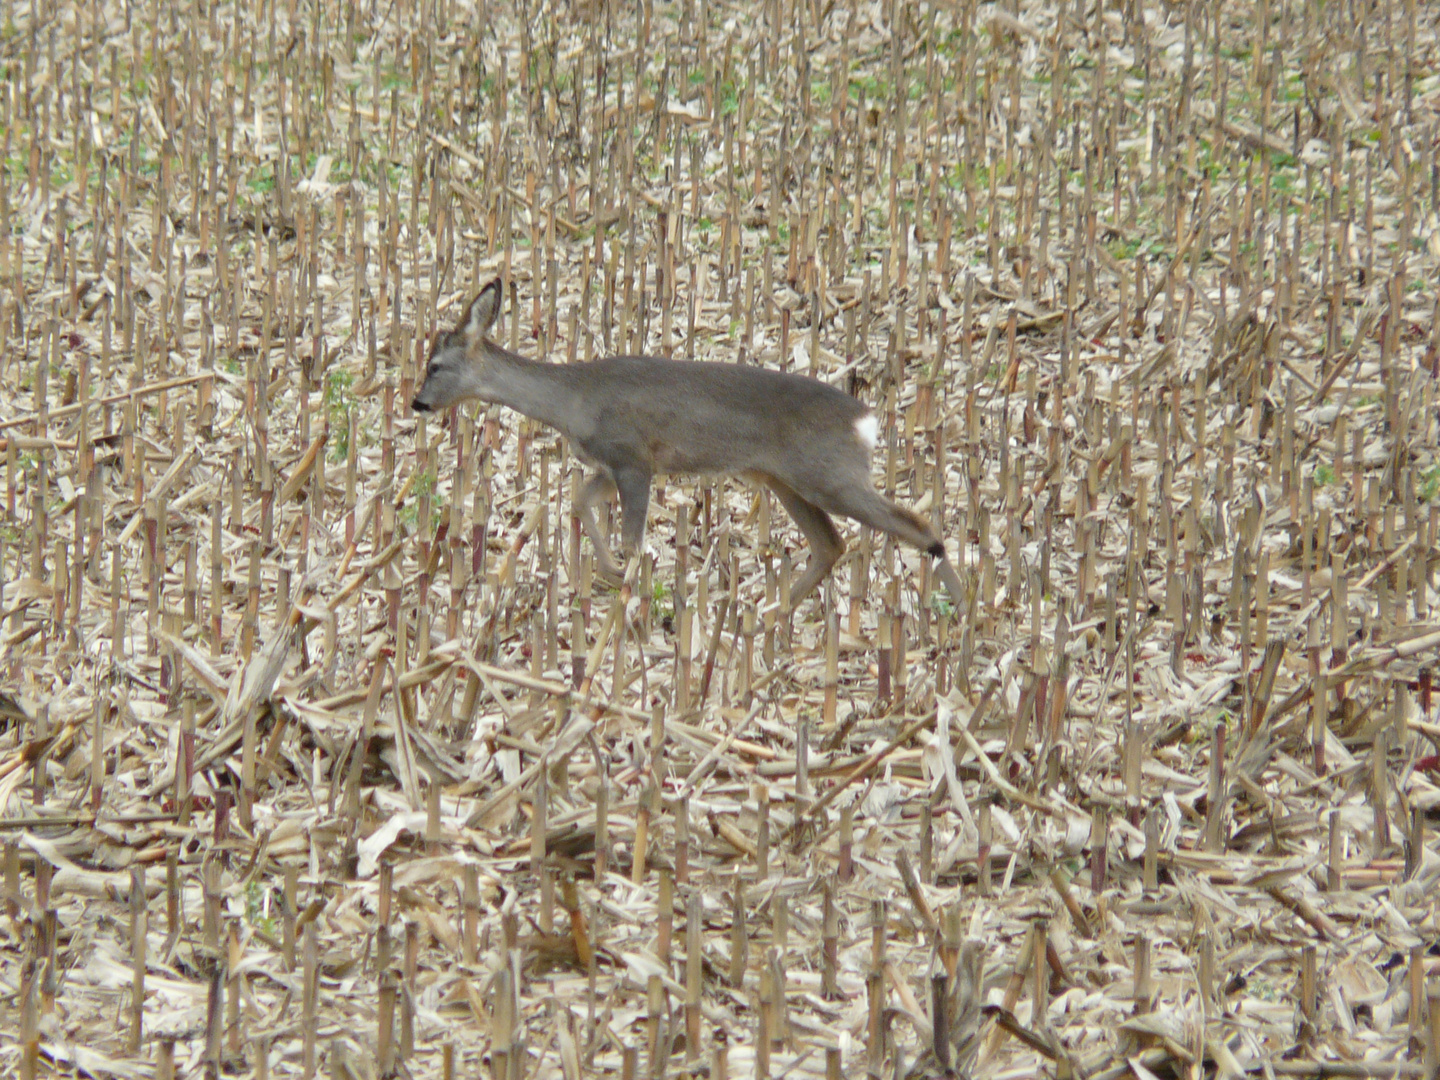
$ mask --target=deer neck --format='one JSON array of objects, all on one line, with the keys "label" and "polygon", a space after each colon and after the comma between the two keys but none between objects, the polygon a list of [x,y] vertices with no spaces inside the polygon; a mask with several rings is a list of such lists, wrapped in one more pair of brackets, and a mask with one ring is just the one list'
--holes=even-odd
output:
[{"label": "deer neck", "polygon": [[568,434],[572,432],[576,398],[565,366],[532,361],[492,344],[486,351],[482,398],[498,403]]}]

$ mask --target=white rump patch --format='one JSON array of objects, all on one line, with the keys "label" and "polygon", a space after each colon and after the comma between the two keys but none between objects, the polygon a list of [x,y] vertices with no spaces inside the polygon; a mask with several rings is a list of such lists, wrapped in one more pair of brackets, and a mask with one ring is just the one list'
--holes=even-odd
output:
[{"label": "white rump patch", "polygon": [[878,418],[873,414],[866,414],[854,422],[854,429],[857,435],[867,448],[872,450],[876,447],[878,440]]}]

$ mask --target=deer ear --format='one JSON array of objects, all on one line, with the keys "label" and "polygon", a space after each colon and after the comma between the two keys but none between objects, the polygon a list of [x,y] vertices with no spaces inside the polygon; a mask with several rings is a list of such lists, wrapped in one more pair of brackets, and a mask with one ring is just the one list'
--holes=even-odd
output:
[{"label": "deer ear", "polygon": [[502,285],[498,277],[487,284],[471,303],[461,324],[461,328],[467,337],[479,338],[486,335],[498,316],[502,297]]}]

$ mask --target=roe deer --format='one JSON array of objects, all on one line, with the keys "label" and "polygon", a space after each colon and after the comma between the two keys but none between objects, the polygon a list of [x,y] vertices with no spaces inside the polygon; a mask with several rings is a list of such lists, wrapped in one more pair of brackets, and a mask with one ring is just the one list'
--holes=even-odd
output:
[{"label": "roe deer", "polygon": [[869,407],[841,391],[812,378],[755,367],[632,356],[561,365],[530,361],[501,347],[488,336],[503,299],[498,277],[481,289],[454,330],[437,339],[412,408],[418,412],[442,410],[471,397],[504,405],[563,432],[580,458],[598,470],[581,486],[577,509],[606,577],[621,577],[595,521],[592,504],[618,494],[622,513],[622,544],[628,555],[640,548],[653,473],[741,473],[771,488],[810,543],[810,565],[790,594],[795,606],[826,577],[846,547],[829,515],[843,515],[916,546],[937,560],[936,571],[958,608],[965,608],[964,590],[941,541],[922,517],[875,492],[868,467],[879,424]]}]

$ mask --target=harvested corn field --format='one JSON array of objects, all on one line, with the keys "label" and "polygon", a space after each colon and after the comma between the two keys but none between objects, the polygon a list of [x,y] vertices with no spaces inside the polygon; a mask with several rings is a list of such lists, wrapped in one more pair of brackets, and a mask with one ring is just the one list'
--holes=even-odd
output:
[{"label": "harvested corn field", "polygon": [[[0,1031],[0,1072],[21,1077],[740,1076],[1433,1077],[1440,1068],[1436,839],[1440,325],[1440,11],[1416,0],[1067,3],[642,0],[627,4],[413,0],[0,0]],[[535,420],[487,403],[414,413],[431,347],[498,276],[497,345],[560,366],[626,353],[793,371],[839,387],[875,410],[875,487],[932,525],[959,577],[954,596],[924,552],[840,520],[848,551],[816,592],[793,604],[812,552],[771,491],[731,477],[656,476],[641,551],[612,585],[575,508],[587,474],[570,442]],[[619,510],[603,507],[597,532],[618,553]]]}]

